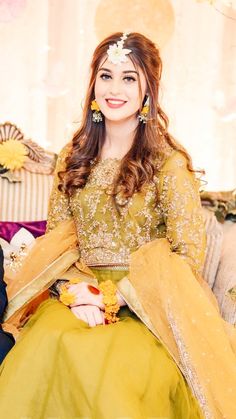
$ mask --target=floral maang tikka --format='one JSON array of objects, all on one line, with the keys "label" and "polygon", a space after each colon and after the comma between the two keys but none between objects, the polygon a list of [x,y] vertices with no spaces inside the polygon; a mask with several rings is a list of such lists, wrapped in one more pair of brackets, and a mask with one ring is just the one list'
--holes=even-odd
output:
[{"label": "floral maang tikka", "polygon": [[[114,64],[119,64],[119,65],[123,62],[127,62],[127,58],[126,55],[133,51],[129,49],[124,48],[124,43],[127,38],[129,34],[130,33],[124,33],[120,39],[116,44],[110,45],[107,51],[108,57],[108,61]],[[93,115],[92,118],[93,122],[98,123],[102,121],[103,117],[98,104],[97,103],[95,99],[91,102],[91,110],[93,111]]]},{"label": "floral maang tikka", "polygon": [[108,57],[108,61],[114,64],[118,64],[119,65],[123,62],[127,62],[127,55],[133,51],[124,47],[124,43],[125,41],[128,37],[129,33],[127,32],[125,32],[117,43],[110,45],[107,51]]}]

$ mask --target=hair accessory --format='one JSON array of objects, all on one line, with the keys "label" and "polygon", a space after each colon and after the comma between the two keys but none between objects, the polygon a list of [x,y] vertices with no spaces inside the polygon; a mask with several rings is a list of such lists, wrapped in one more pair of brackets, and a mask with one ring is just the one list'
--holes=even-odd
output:
[{"label": "hair accessory", "polygon": [[110,280],[107,280],[101,283],[100,282],[99,288],[100,290],[103,294],[103,302],[105,307],[105,311],[104,315],[105,319],[108,324],[113,323],[115,323],[119,321],[119,319],[116,315],[120,308],[117,297],[116,292],[116,287],[114,283]]},{"label": "hair accessory", "polygon": [[147,98],[141,111],[139,115],[138,114],[138,118],[143,124],[147,123],[148,119],[148,114],[150,110],[150,103],[149,96],[147,96]]},{"label": "hair accessory", "polygon": [[98,123],[102,121],[103,119],[102,114],[100,110],[99,106],[96,101],[95,98],[91,103],[91,110],[93,111],[93,115],[92,118],[93,122]]},{"label": "hair accessory", "polygon": [[129,34],[128,32],[127,32],[123,34],[120,40],[116,43],[112,45],[110,45],[107,51],[108,57],[108,61],[114,64],[119,64],[119,65],[123,62],[127,62],[127,57],[125,56],[132,52],[132,50],[124,48],[123,48],[125,40],[126,40]]}]

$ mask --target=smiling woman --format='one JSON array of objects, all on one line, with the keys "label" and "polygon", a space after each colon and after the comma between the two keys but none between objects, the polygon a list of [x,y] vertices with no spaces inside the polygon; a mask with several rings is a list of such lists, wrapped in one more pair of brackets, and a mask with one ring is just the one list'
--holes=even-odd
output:
[{"label": "smiling woman", "polygon": [[[119,66],[109,62],[99,68],[95,84],[95,98],[107,121],[120,121],[121,124],[125,120],[129,119],[130,123],[133,126],[138,125],[136,114],[141,108],[144,97],[146,93],[146,84],[145,77],[141,69],[137,72],[131,60],[127,57],[127,62],[123,63]],[[110,109],[120,109],[120,112],[111,112]]]},{"label": "smiling woman", "polygon": [[2,417],[12,419],[27,417],[36,419],[54,417],[62,418],[115,419],[125,418],[134,419],[164,418],[169,419],[235,419],[236,376],[235,363],[235,330],[229,330],[219,315],[210,292],[206,290],[200,275],[203,264],[206,240],[199,193],[199,182],[193,170],[190,156],[168,133],[168,119],[159,104],[159,87],[162,65],[158,50],[152,41],[138,33],[125,34],[115,33],[99,44],[94,53],[82,124],[72,141],[59,154],[53,189],[50,200],[47,234],[36,243],[11,282],[16,288],[16,299],[11,301],[11,312],[19,316],[18,308],[29,309],[32,298],[44,295],[43,290],[50,288],[52,297],[43,302],[23,329],[19,341],[7,357],[0,372],[0,409]]},{"label": "smiling woman", "polygon": [[[191,160],[188,154],[182,146],[176,143],[168,131],[168,119],[159,103],[159,93],[162,63],[158,50],[153,42],[142,35],[134,33],[128,35],[119,33],[109,37],[99,44],[94,53],[91,68],[92,72],[85,102],[85,107],[81,126],[74,136],[73,141],[73,147],[67,161],[67,168],[66,173],[58,175],[63,179],[63,184],[68,193],[73,193],[74,188],[84,186],[91,170],[91,161],[109,158],[116,158],[121,160],[121,169],[118,177],[114,183],[113,194],[117,194],[119,189],[123,191],[126,198],[131,197],[135,190],[140,190],[143,184],[150,181],[157,168],[157,154],[160,159],[159,165],[165,160],[166,153],[173,149],[181,151],[186,158],[189,170],[193,171]],[[87,141],[80,141],[85,137]],[[97,120],[98,124],[92,122]]]}]

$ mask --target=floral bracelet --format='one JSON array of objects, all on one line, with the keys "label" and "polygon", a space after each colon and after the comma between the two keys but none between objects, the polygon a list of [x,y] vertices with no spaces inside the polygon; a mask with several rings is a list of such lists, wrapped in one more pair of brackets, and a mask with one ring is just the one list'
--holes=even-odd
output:
[{"label": "floral bracelet", "polygon": [[107,323],[114,323],[119,321],[119,317],[117,317],[117,314],[120,308],[119,304],[118,303],[118,299],[116,293],[116,287],[112,281],[111,280],[107,280],[103,282],[98,286],[100,290],[103,294],[103,301],[105,308],[105,312],[104,316]]},{"label": "floral bracelet", "polygon": [[67,284],[62,285],[60,288],[60,294],[59,299],[64,305],[68,306],[73,305],[76,299],[76,296],[72,293],[68,291],[68,285],[72,285],[77,284],[82,280],[78,278],[73,278],[69,280]]},{"label": "floral bracelet", "polygon": [[[98,288],[88,284],[88,288],[90,292],[96,295],[101,291],[103,295],[103,303],[105,308],[104,313],[105,320],[108,324],[118,322],[119,318],[117,314],[120,308],[120,307],[116,293],[116,287],[111,280],[106,280],[100,284]],[[76,296],[68,290],[68,285],[63,284],[60,289],[60,295],[59,299],[64,305],[69,306],[75,303],[76,299]],[[67,282],[70,285],[75,284],[81,282],[75,278]]]},{"label": "floral bracelet", "polygon": [[60,294],[59,299],[64,305],[68,306],[72,305],[75,301],[76,300],[76,296],[70,292],[68,291],[67,284],[66,286],[65,284],[60,287]]}]

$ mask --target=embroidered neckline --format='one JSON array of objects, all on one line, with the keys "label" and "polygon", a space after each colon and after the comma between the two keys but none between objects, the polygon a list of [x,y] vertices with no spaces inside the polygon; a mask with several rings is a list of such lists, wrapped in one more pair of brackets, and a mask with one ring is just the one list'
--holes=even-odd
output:
[{"label": "embroidered neckline", "polygon": [[103,163],[111,161],[115,161],[119,162],[123,159],[121,159],[114,157],[106,157],[108,158],[100,159],[96,162],[101,163]]}]

